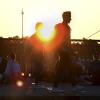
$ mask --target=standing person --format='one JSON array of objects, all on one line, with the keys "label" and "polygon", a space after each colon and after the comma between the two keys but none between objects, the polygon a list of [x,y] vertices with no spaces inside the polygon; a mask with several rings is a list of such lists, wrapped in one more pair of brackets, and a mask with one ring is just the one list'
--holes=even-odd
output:
[{"label": "standing person", "polygon": [[31,36],[29,42],[30,40],[30,43],[34,50],[35,50],[39,53],[42,53],[43,49],[43,42],[41,40],[41,32],[43,25],[41,22],[37,22],[39,23],[36,23],[35,28],[35,33]]},{"label": "standing person", "polygon": [[10,83],[14,82],[20,77],[21,73],[20,65],[16,62],[16,56],[12,51],[8,56],[7,66],[4,73],[5,77],[6,80],[7,78],[8,82],[12,82]]},{"label": "standing person", "polygon": [[71,12],[69,11],[65,11],[67,12],[63,12],[62,17],[63,19],[62,23],[57,23],[59,24],[55,25],[55,29],[56,33],[54,41],[53,41],[55,46],[56,46],[57,49],[61,49],[61,48],[66,46],[69,47],[71,43],[70,37],[71,35],[70,36],[71,30],[71,29],[69,25],[69,24],[71,20]]},{"label": "standing person", "polygon": [[35,27],[36,32],[30,37],[29,42],[29,43],[31,47],[31,57],[30,55],[32,64],[33,69],[32,67],[33,71],[33,75],[32,75],[35,80],[35,84],[37,85],[38,83],[42,81],[43,73],[43,45],[42,41],[41,41],[39,36],[41,35],[41,31],[43,24],[40,22],[38,22]]},{"label": "standing person", "polygon": [[57,84],[61,81],[66,81],[66,79],[68,79],[67,81],[69,81],[70,78],[70,82],[73,82],[74,84],[74,78],[72,70],[72,59],[70,53],[69,55],[69,50],[71,43],[70,37],[71,29],[69,25],[69,24],[71,20],[71,12],[69,11],[65,11],[67,12],[63,12],[62,16],[63,20],[62,23],[58,23],[55,27],[56,34],[54,40],[53,39],[54,44],[53,42],[55,49],[55,53],[58,53],[60,57],[60,60],[56,66],[55,71],[55,80],[54,85],[55,87],[59,85]]}]

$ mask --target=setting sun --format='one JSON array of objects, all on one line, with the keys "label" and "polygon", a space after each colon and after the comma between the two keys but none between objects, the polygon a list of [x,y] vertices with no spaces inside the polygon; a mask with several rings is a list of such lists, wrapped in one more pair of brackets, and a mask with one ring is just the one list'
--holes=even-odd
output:
[{"label": "setting sun", "polygon": [[54,38],[55,34],[55,30],[52,31],[52,32],[49,30],[45,28],[47,27],[43,27],[45,26],[41,23],[42,24],[38,24],[38,28],[36,29],[37,33],[37,37],[43,42],[49,42]]}]

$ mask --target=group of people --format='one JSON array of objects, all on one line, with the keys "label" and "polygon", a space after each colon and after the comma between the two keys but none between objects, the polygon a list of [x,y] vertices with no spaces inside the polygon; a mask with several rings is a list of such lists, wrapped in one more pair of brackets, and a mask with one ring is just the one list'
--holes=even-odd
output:
[{"label": "group of people", "polygon": [[[60,81],[61,82],[69,82],[73,84],[77,84],[80,80],[80,77],[85,74],[84,70],[80,64],[76,62],[73,62],[73,60],[70,54],[71,52],[72,54],[71,50],[70,45],[71,47],[71,42],[70,37],[71,29],[69,25],[69,24],[71,20],[71,12],[69,11],[67,11],[62,14],[63,22],[56,25],[55,26],[55,36],[52,40],[48,45],[47,48],[49,48],[49,53],[52,52],[54,52],[56,57],[55,65],[54,78],[54,86],[57,87]],[[28,46],[29,44],[31,48],[31,52],[27,52],[30,58],[30,63],[34,63],[32,67],[34,67],[33,70],[34,74],[33,75],[34,80],[35,78],[35,83],[37,84],[41,81],[43,74],[43,66],[44,48],[44,42],[39,40],[38,35],[40,34],[41,26],[42,28],[42,23],[37,23],[35,29],[36,27],[36,31],[35,34],[31,36],[28,40]],[[21,74],[21,70],[20,66],[16,61],[16,55],[12,52],[8,55],[7,60],[5,60],[5,65],[2,64],[4,64],[3,61],[4,61],[1,57],[0,60],[0,67],[2,66],[6,66],[2,68],[0,68],[0,73],[3,74],[4,77],[1,79],[6,79],[12,81],[16,80]],[[98,78],[93,76],[96,76],[92,73],[97,73],[97,70],[94,70],[94,66],[97,66],[92,63],[92,67],[89,70],[89,74],[93,75],[92,76],[92,80],[94,77],[95,79]],[[95,63],[98,64],[99,62],[99,61]],[[25,58],[28,59],[28,56]],[[99,77],[99,74],[98,75]]]},{"label": "group of people", "polygon": [[[35,74],[33,75],[35,79],[36,82],[38,83],[38,81],[42,78],[43,72],[42,74],[43,70],[42,70],[43,68],[43,63],[47,63],[45,62],[43,62],[44,56],[43,54],[44,46],[47,51],[47,53],[54,52],[54,55],[52,56],[56,56],[54,60],[55,66],[54,71],[53,75],[54,73],[54,86],[57,86],[59,82],[67,82],[65,81],[72,83],[72,84],[76,84],[77,83],[79,78],[83,72],[82,68],[76,63],[74,62],[73,64],[73,60],[70,54],[72,53],[71,50],[71,41],[70,37],[71,29],[69,25],[69,24],[71,20],[71,12],[69,11],[65,11],[67,12],[63,12],[62,17],[63,21],[60,23],[56,24],[54,30],[55,28],[55,37],[49,42],[51,43],[46,44],[46,48],[45,46],[45,42],[44,44],[42,40],[41,42],[40,39],[39,40],[38,35],[40,34],[41,26],[42,28],[42,23],[37,23],[35,28],[36,30],[35,34],[32,35],[29,39],[29,43],[31,46],[33,53],[32,51],[31,56],[32,62],[35,62]],[[49,47],[49,51],[48,49]]]},{"label": "group of people", "polygon": [[[55,35],[51,40],[50,42],[46,43],[43,41],[41,41],[41,37],[39,37],[41,33],[42,24],[41,22],[37,23],[35,28],[36,30],[36,31],[28,40],[28,46],[29,44],[31,48],[31,52],[29,52],[30,54],[29,53],[32,63],[33,61],[35,65],[33,66],[37,66],[33,69],[35,69],[35,72],[33,72],[37,74],[33,75],[35,78],[37,83],[38,83],[37,80],[39,80],[43,73],[42,74],[43,63],[46,63],[42,61],[44,60],[44,54],[45,52],[49,53],[52,52],[56,53],[53,55],[57,57],[55,57],[56,59],[56,61],[53,61],[57,63],[59,61],[59,57],[62,61],[65,56],[63,58],[62,52],[68,50],[66,51],[71,51],[69,50],[71,42],[70,39],[71,28],[70,28],[69,24],[71,20],[71,12],[69,11],[65,11],[67,12],[63,12],[62,16],[63,20],[62,22],[56,25],[55,25],[54,29]],[[70,60],[68,59],[70,58],[66,59],[66,60]],[[67,53],[66,53],[67,55],[69,54]]]},{"label": "group of people", "polygon": [[[89,79],[91,79],[92,83],[93,82],[93,70],[92,70],[95,66],[89,68],[87,73],[81,64],[73,60],[73,59],[70,54],[74,52],[71,51],[71,41],[70,36],[71,38],[70,32],[71,34],[71,29],[69,25],[69,24],[71,20],[71,12],[69,11],[65,11],[67,12],[63,12],[62,16],[63,20],[62,22],[55,25],[55,36],[49,44],[48,42],[47,49],[49,48],[49,53],[52,52],[54,52],[56,57],[54,58],[56,58],[54,62],[56,63],[54,67],[55,67],[54,76],[54,85],[55,87],[58,86],[59,82],[68,82],[74,84],[76,84],[81,81],[82,82],[87,82],[87,80],[90,81]],[[34,75],[36,83],[37,82],[38,84],[38,82],[42,76],[43,75],[42,71],[43,65],[43,51],[45,44],[41,41],[37,37],[40,33],[42,23],[37,23],[36,26],[36,32],[35,34],[31,36],[30,41],[31,46],[34,46],[32,47],[33,49],[31,50],[35,51],[33,55],[32,53],[32,61],[36,62],[35,63],[36,68],[35,72],[36,74]],[[90,72],[92,76],[92,78],[90,78],[89,78]],[[90,71],[91,69],[92,71]],[[91,67],[91,64],[90,65]],[[86,76],[88,77],[85,77]],[[82,78],[83,77],[85,78]],[[86,81],[85,80],[86,78]]]}]

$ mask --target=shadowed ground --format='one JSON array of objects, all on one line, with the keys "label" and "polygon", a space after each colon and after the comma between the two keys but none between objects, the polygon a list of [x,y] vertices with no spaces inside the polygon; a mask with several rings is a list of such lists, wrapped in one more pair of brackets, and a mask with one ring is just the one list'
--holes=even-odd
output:
[{"label": "shadowed ground", "polygon": [[53,89],[52,84],[44,83],[42,83],[37,86],[33,85],[26,87],[19,87],[12,85],[0,85],[0,98],[13,98],[15,100],[19,100],[18,98],[26,99],[27,98],[32,98],[30,97],[34,98],[39,97],[37,98],[49,97],[50,95],[50,97],[54,96],[52,97],[56,96],[57,99],[60,95],[60,97],[64,96],[62,97],[69,96],[67,97],[71,96],[80,97],[80,99],[78,100],[86,100],[85,96],[88,96],[92,98],[91,100],[96,100],[95,98],[93,99],[92,96],[96,96],[96,97],[100,96],[100,86],[92,86],[84,85],[84,86],[82,85],[72,86],[69,84],[60,84],[58,88],[54,88]]}]

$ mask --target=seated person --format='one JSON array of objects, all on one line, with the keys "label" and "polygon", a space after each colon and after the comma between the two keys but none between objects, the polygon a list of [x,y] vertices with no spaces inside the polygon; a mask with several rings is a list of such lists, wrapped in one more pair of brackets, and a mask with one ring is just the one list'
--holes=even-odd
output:
[{"label": "seated person", "polygon": [[99,54],[96,54],[94,57],[94,61],[90,63],[90,65],[88,71],[90,78],[91,81],[93,85],[100,85],[100,65]]},{"label": "seated person", "polygon": [[4,57],[0,57],[0,83],[2,83],[4,79],[3,75],[7,66],[7,59]]},{"label": "seated person", "polygon": [[18,79],[21,74],[21,70],[19,65],[15,60],[16,57],[14,53],[11,53],[8,55],[8,59],[7,66],[4,73],[5,79],[9,80],[7,81],[10,82],[14,82]]}]

